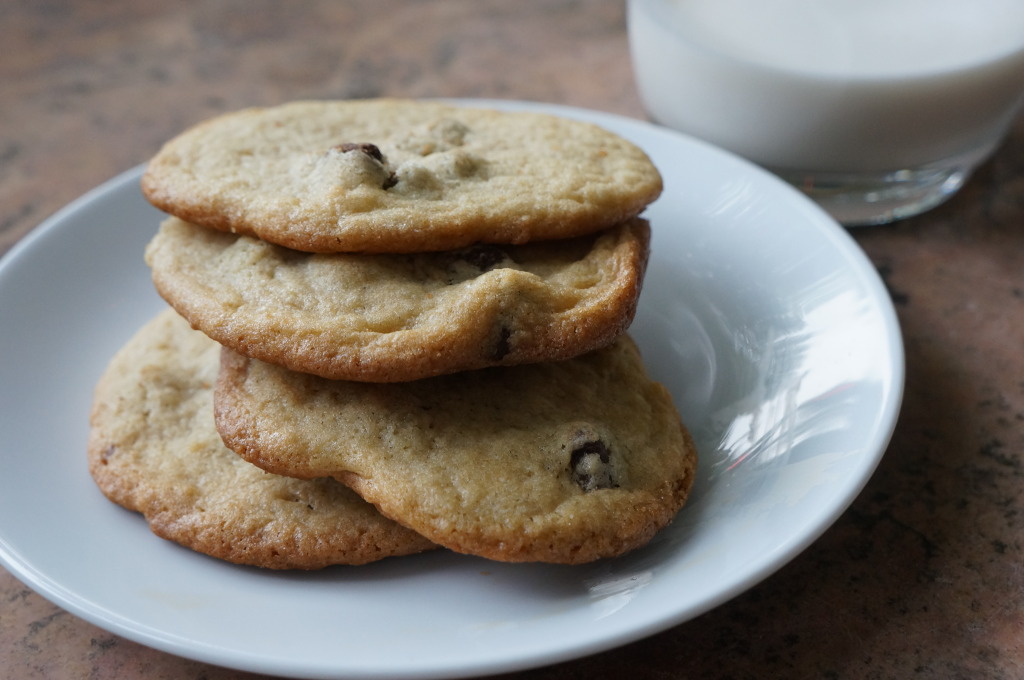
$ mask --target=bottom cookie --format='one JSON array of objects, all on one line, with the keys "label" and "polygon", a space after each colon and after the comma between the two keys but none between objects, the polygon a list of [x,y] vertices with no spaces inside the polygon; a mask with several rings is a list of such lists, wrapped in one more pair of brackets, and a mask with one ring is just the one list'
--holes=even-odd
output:
[{"label": "bottom cookie", "polygon": [[113,502],[143,514],[154,533],[199,552],[232,562],[274,569],[315,569],[336,564],[363,564],[387,557],[418,552],[437,547],[427,539],[381,516],[372,506],[334,479],[297,480],[268,473],[239,458],[223,444],[214,426],[212,396],[218,369],[220,346],[190,326],[172,310],[166,310],[143,328],[116,354],[96,387],[90,425],[88,456],[90,473],[103,493]]}]

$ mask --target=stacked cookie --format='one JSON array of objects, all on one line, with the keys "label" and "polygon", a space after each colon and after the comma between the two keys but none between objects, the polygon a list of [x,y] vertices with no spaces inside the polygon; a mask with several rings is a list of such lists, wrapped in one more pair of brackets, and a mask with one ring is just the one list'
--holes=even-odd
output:
[{"label": "stacked cookie", "polygon": [[499,560],[577,563],[618,555],[645,543],[681,509],[692,483],[696,453],[666,390],[647,376],[636,347],[625,333],[635,311],[648,255],[649,225],[636,215],[661,192],[660,175],[641,150],[614,134],[586,123],[530,112],[502,112],[427,102],[377,100],[354,102],[303,102],[230,114],[199,125],[165,145],[147,168],[142,189],[153,204],[170,214],[145,252],[157,289],[170,306],[119,353],[98,386],[92,421],[90,468],[101,489],[115,502],[143,513],[157,533],[207,554],[258,566],[301,568],[360,562],[438,547]]}]

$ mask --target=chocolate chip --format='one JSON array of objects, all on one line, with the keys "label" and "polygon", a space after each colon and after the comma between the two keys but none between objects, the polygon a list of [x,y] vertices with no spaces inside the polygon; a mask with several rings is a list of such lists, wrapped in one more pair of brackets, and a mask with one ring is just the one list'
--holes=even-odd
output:
[{"label": "chocolate chip", "polygon": [[585,492],[619,487],[612,474],[611,454],[604,442],[597,440],[585,442],[579,445],[571,452],[570,465],[573,482]]},{"label": "chocolate chip", "polygon": [[510,341],[511,331],[507,326],[501,326],[499,330],[498,338],[491,356],[494,361],[500,361],[510,353],[511,349]]},{"label": "chocolate chip", "polygon": [[[369,143],[355,143],[347,142],[334,146],[333,148],[343,153],[358,151],[363,153],[379,163],[386,168],[387,164],[382,152],[375,144]],[[387,177],[382,184],[382,188],[386,190],[395,186],[398,182],[398,178],[394,172],[390,171]]]},{"label": "chocolate chip", "polygon": [[108,464],[108,460],[116,453],[117,448],[115,444],[110,444],[101,454],[100,458],[100,462],[105,465]]},{"label": "chocolate chip", "polygon": [[334,147],[334,148],[344,153],[352,151],[360,151],[381,163],[384,163],[383,155],[378,146],[371,143],[343,143]]},{"label": "chocolate chip", "polygon": [[460,252],[459,257],[468,263],[483,271],[487,270],[505,259],[506,255],[502,249],[496,246],[485,244],[478,244]]}]

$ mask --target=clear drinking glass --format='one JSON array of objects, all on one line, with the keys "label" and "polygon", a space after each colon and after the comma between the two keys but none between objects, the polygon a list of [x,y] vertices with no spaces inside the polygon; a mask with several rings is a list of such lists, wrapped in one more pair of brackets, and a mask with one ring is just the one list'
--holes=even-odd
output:
[{"label": "clear drinking glass", "polygon": [[635,0],[628,0],[629,35],[636,80],[642,101],[653,120],[708,141],[758,163],[798,187],[845,225],[879,224],[914,215],[936,206],[957,191],[975,168],[1000,145],[1024,102],[1024,0]]}]

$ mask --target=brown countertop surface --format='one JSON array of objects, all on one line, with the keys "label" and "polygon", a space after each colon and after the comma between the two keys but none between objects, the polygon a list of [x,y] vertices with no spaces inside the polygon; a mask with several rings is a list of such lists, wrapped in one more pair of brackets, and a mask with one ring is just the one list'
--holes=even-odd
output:
[{"label": "brown countertop surface", "polygon": [[[770,578],[707,614],[644,640],[587,658],[511,676],[552,680],[587,677],[745,678],[1024,678],[1024,121],[1019,121],[1010,139],[953,200],[929,213],[897,224],[852,232],[889,285],[902,325],[908,358],[904,408],[888,452],[860,497],[818,541]],[[511,98],[569,104],[643,118],[631,75],[622,0],[422,1],[380,0],[288,2],[228,0],[66,2],[6,0],[0,14],[0,255],[68,201],[148,158],[163,141],[194,122],[221,111],[297,99],[383,96]],[[112,635],[54,606],[0,568],[0,677],[8,679],[235,679],[255,676],[171,656]]]}]

